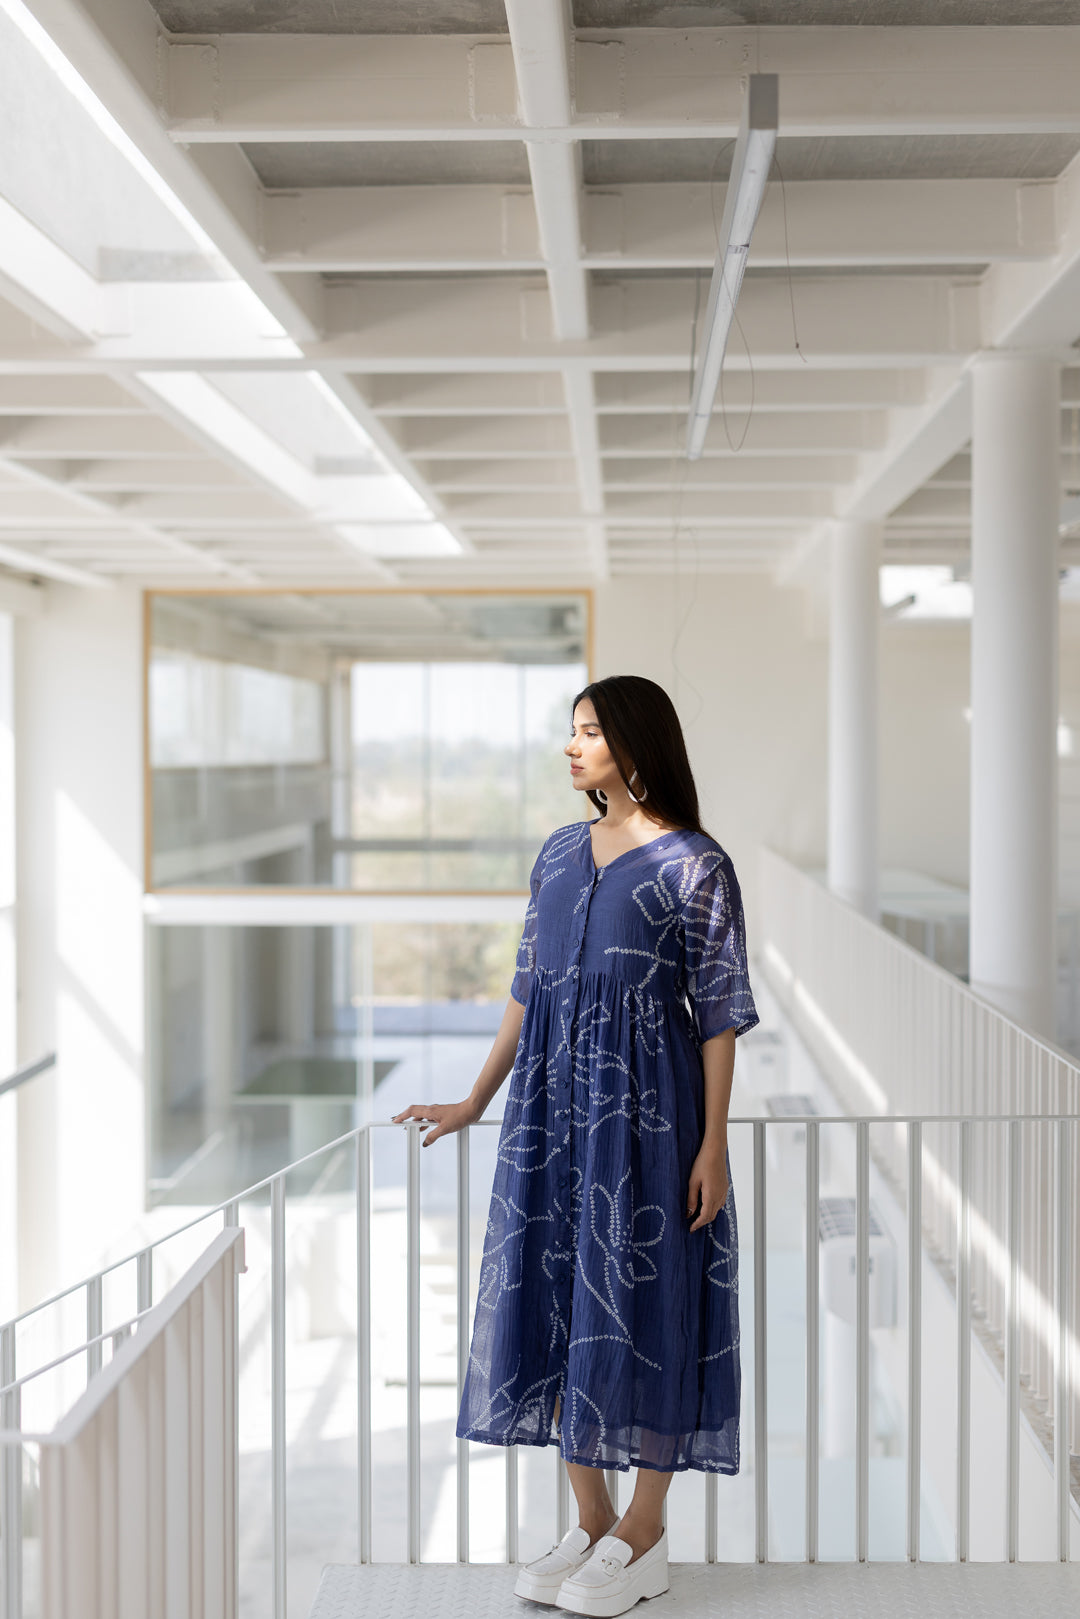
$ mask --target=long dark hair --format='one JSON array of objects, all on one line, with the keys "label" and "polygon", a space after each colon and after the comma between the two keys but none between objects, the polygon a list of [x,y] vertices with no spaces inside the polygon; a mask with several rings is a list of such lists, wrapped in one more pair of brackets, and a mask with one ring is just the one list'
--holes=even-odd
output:
[{"label": "long dark hair", "polygon": [[[646,791],[645,813],[656,820],[707,835],[700,823],[698,796],[679,719],[671,699],[661,686],[646,678],[633,675],[608,677],[589,684],[573,699],[572,714],[583,699],[592,702],[603,735],[625,785],[640,799],[643,786]],[[607,807],[593,790],[587,790],[587,795],[602,817]],[[635,770],[637,777],[629,788]]]}]

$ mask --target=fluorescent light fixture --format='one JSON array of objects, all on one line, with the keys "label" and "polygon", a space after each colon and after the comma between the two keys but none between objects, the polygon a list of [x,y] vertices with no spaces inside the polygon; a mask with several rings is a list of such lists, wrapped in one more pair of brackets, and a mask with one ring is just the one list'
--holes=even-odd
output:
[{"label": "fluorescent light fixture", "polygon": [[776,145],[778,125],[778,75],[754,74],[750,78],[728,184],[719,237],[719,243],[704,320],[702,346],[688,426],[687,459],[695,460],[701,457],[745,268],[753,229],[760,211]]}]

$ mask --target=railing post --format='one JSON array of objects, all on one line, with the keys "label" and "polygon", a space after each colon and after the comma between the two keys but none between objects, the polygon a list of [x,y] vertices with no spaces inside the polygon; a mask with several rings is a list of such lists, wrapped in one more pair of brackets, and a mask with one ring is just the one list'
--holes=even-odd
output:
[{"label": "railing post", "polygon": [[[469,1314],[470,1272],[470,1127],[466,1127],[457,1133],[456,1234],[457,1244],[457,1399],[459,1410],[464,1391],[470,1348]],[[462,1563],[469,1562],[469,1448],[467,1439],[457,1438],[456,1443],[457,1490],[457,1559]]]},{"label": "railing post", "polygon": [[554,1455],[556,1473],[555,1482],[556,1506],[556,1538],[561,1539],[569,1527],[569,1476],[563,1463],[560,1450],[556,1447]]},{"label": "railing post", "polygon": [[100,1273],[87,1280],[85,1288],[86,1298],[87,1374],[88,1381],[100,1372],[103,1361],[103,1347],[101,1343],[92,1341],[100,1338],[103,1331],[103,1279]]},{"label": "railing post", "polygon": [[[710,1472],[705,1474],[705,1563],[716,1564],[718,1549],[718,1530],[717,1521],[718,1499],[718,1489],[717,1474]],[[609,1489],[613,1504],[618,1511],[617,1493]]]},{"label": "railing post", "polygon": [[408,1563],[413,1564],[420,1562],[420,1421],[419,1398],[420,1361],[419,1326],[419,1232],[420,1210],[419,1177],[421,1142],[418,1123],[410,1122],[407,1126],[406,1239],[407,1253],[406,1391],[407,1395],[407,1529]]},{"label": "railing post", "polygon": [[972,1124],[965,1119],[959,1126],[956,1287],[957,1353],[957,1467],[956,1524],[957,1561],[968,1562],[970,1549],[971,1382],[971,1236],[970,1213],[972,1155]]},{"label": "railing post", "polygon": [[[2,1444],[0,1448],[0,1530],[3,1558],[3,1619],[22,1619],[22,1449],[16,1444]],[[15,1324],[11,1323],[0,1328],[0,1386],[13,1383],[17,1377]],[[20,1389],[14,1388],[0,1398],[0,1427],[16,1432],[21,1426]]]},{"label": "railing post", "polygon": [[856,1466],[856,1560],[865,1563],[868,1558],[870,1412],[869,1260],[869,1123],[862,1119],[856,1126]]},{"label": "railing post", "polygon": [[505,1449],[505,1529],[506,1559],[508,1563],[516,1563],[518,1559],[518,1528],[519,1506],[518,1454],[516,1445],[508,1445]]},{"label": "railing post", "polygon": [[271,1335],[271,1401],[272,1519],[273,1619],[287,1619],[286,1491],[286,1177],[282,1172],[273,1178],[270,1191],[271,1261],[270,1293]]},{"label": "railing post", "polygon": [[767,1275],[766,1240],[766,1126],[764,1120],[753,1120],[754,1176],[754,1209],[753,1232],[754,1256],[754,1339],[755,1361],[754,1387],[755,1409],[754,1463],[755,1469],[755,1555],[758,1562],[768,1561],[768,1459],[767,1408],[767,1320],[766,1297]]},{"label": "railing post", "polygon": [[1008,1284],[1005,1349],[1006,1417],[1006,1560],[1011,1563],[1018,1560],[1019,1507],[1020,1299],[1021,1277],[1020,1258],[1021,1124],[1017,1118],[1008,1123],[1007,1213]]},{"label": "railing post", "polygon": [[371,1355],[371,1132],[366,1126],[357,1133],[355,1144],[356,1229],[357,1239],[357,1306],[358,1520],[359,1562],[364,1565],[372,1561],[372,1460]]},{"label": "railing post", "polygon": [[153,1248],[149,1247],[140,1252],[137,1258],[136,1287],[137,1294],[136,1303],[136,1312],[140,1315],[152,1308],[153,1298]]},{"label": "railing post", "polygon": [[907,1557],[912,1562],[919,1562],[921,1533],[921,1438],[922,1346],[922,1123],[912,1120],[908,1124],[908,1400],[907,1467]]},{"label": "railing post", "polygon": [[820,1411],[819,1208],[820,1174],[820,1126],[812,1120],[806,1126],[805,1172],[806,1226],[806,1320],[805,1469],[805,1541],[807,1562],[817,1563],[819,1549]]},{"label": "railing post", "polygon": [[1060,1119],[1055,1123],[1056,1157],[1054,1226],[1055,1277],[1054,1298],[1055,1335],[1054,1344],[1054,1453],[1057,1532],[1057,1556],[1060,1561],[1069,1561],[1070,1511],[1070,1420],[1071,1400],[1069,1350],[1071,1235],[1069,1212],[1071,1195],[1070,1120]]}]

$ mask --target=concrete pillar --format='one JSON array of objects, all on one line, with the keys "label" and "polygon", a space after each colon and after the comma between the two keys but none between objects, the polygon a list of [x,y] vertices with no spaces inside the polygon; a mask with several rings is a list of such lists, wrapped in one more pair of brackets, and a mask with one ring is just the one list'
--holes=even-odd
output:
[{"label": "concrete pillar", "polygon": [[1030,1029],[1052,1038],[1055,1034],[1058,594],[1060,475],[1060,382],[1057,364],[1042,356],[1001,354],[979,361],[973,371],[972,505],[971,836],[970,871],[970,977],[972,986]]},{"label": "concrete pillar", "polygon": [[[14,693],[13,670],[14,649],[14,623],[11,615],[0,608],[0,1080],[6,1079],[18,1066],[16,1032],[17,1009],[15,943],[16,891]],[[18,1095],[10,1092],[0,1097],[0,1320],[5,1320],[18,1311],[17,1204],[18,1176],[17,1130]]]},{"label": "concrete pillar", "polygon": [[869,917],[878,916],[877,776],[878,772],[878,658],[880,524],[866,521],[837,521],[831,537],[830,576],[827,869],[829,889]]},{"label": "concrete pillar", "polygon": [[15,642],[16,831],[19,891],[16,932],[19,976],[18,1055],[21,1063],[55,1049],[58,1066],[18,1092],[19,1306],[26,1306],[96,1266],[110,1246],[129,1236],[145,1207],[143,1043],[142,603],[139,591],[125,586],[100,591],[50,584],[41,616],[17,620]]}]

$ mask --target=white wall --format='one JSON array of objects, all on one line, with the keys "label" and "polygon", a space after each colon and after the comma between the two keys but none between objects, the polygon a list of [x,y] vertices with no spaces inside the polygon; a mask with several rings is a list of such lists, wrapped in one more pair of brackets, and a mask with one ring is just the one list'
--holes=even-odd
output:
[{"label": "white wall", "polygon": [[142,1210],[144,1170],[141,681],[141,597],[129,588],[92,591],[50,585],[45,613],[17,621],[15,659],[17,786],[19,1061],[56,1049],[59,1066],[21,1089],[18,1102],[20,1298],[25,1305],[93,1267],[109,1241],[129,1226]]},{"label": "white wall", "polygon": [[[595,676],[632,673],[655,679],[672,695],[682,719],[701,800],[703,823],[732,858],[744,893],[751,949],[756,888],[756,846],[763,841],[802,861],[823,860],[825,839],[825,715],[826,641],[807,635],[801,592],[777,588],[764,573],[703,575],[692,598],[689,581],[676,586],[668,576],[645,576],[612,580],[596,590]],[[685,613],[685,625],[675,647],[677,628]]]},{"label": "white wall", "polygon": [[919,871],[966,888],[968,882],[970,725],[963,715],[970,702],[970,629],[967,621],[927,623],[885,621],[880,639],[879,799],[881,865]]},{"label": "white wall", "polygon": [[[655,679],[673,695],[684,724],[707,827],[732,856],[743,887],[753,935],[754,847],[764,841],[800,863],[825,865],[826,720],[827,643],[820,615],[808,610],[800,590],[777,587],[766,573],[704,575],[693,592],[689,580],[676,587],[668,575],[611,580],[596,590],[596,674],[637,673]],[[880,641],[880,858],[883,866],[906,867],[966,887],[968,879],[970,725],[963,715],[970,702],[970,629],[968,621],[917,623],[884,621]],[[1080,608],[1070,604],[1061,613],[1061,715],[1075,731],[1075,761],[1062,760],[1062,895],[1080,904]],[[674,628],[690,602],[684,629],[673,659]]]}]

